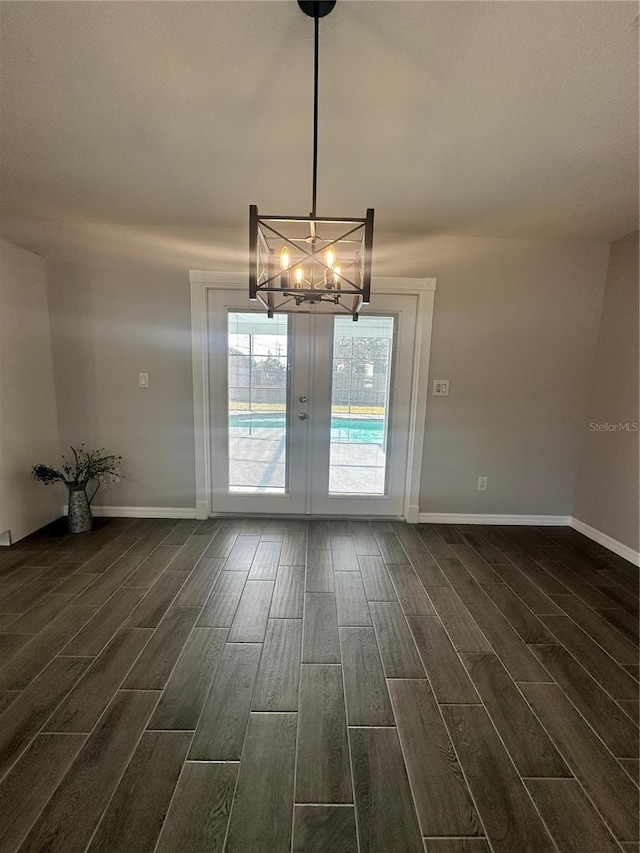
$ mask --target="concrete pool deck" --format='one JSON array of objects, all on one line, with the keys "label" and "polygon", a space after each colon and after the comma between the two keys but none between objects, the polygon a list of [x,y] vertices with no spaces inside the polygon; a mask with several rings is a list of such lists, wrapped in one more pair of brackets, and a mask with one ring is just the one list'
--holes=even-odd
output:
[{"label": "concrete pool deck", "polygon": [[[246,433],[246,428],[233,428],[229,430],[230,491],[237,494],[283,493],[285,484],[285,429],[269,428],[253,428],[249,437]],[[379,443],[332,441],[330,447],[330,467],[329,490],[331,494],[380,495],[384,493],[386,465],[385,455]]]}]

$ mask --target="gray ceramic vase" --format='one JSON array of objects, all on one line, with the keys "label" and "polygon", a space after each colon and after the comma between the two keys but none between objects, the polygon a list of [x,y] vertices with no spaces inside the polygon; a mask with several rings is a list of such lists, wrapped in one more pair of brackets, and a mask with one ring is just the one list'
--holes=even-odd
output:
[{"label": "gray ceramic vase", "polygon": [[90,507],[90,501],[86,492],[86,484],[67,484],[69,494],[68,509],[68,529],[69,533],[83,533],[91,530],[93,520]]}]

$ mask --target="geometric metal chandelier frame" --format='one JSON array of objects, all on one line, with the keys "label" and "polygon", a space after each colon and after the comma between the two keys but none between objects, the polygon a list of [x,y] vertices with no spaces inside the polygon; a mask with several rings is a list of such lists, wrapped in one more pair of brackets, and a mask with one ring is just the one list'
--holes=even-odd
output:
[{"label": "geometric metal chandelier frame", "polygon": [[312,208],[309,216],[260,215],[256,205],[251,205],[249,213],[249,298],[261,302],[270,318],[276,313],[348,313],[357,321],[361,306],[370,302],[374,209],[368,208],[365,217],[322,217],[317,215],[318,111],[319,47],[319,19],[330,13],[336,0],[298,0],[298,4],[304,13],[314,19],[314,70]]},{"label": "geometric metal chandelier frame", "polygon": [[[362,304],[370,302],[371,263],[374,210],[369,208],[365,218],[344,218],[260,216],[256,205],[250,206],[250,270],[249,283],[250,299],[258,299],[266,309],[269,316],[287,310],[297,313],[334,313],[345,311],[357,319]],[[289,250],[291,261],[284,269],[280,258],[285,248]],[[327,263],[327,256],[332,250],[335,257],[340,259],[340,270],[336,272],[337,264]],[[299,237],[291,235],[301,233],[301,225],[309,236]],[[296,278],[296,271],[301,269],[303,273]],[[347,244],[356,248],[345,249]],[[334,306],[327,311],[321,308]]]}]

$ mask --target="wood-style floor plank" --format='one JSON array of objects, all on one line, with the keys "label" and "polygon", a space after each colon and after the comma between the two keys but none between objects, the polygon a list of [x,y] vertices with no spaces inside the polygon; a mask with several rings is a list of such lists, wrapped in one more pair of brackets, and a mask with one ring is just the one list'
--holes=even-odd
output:
[{"label": "wood-style floor plank", "polygon": [[276,580],[282,545],[281,541],[263,541],[261,537],[254,556],[249,574],[249,580]]},{"label": "wood-style floor plank", "polygon": [[547,644],[556,642],[551,634],[542,622],[519,598],[506,583],[481,585],[484,591],[523,641],[527,644]]},{"label": "wood-style floor plank", "polygon": [[521,853],[528,850],[538,853],[555,853],[556,848],[541,821],[518,775],[498,737],[484,708],[470,705],[464,706],[443,706],[442,713],[488,836],[492,849],[497,853]]},{"label": "wood-style floor plank", "polygon": [[83,735],[55,735],[39,734],[0,785],[0,851],[17,850],[20,844],[73,761],[86,739]]},{"label": "wood-style floor plank", "polygon": [[[42,631],[19,648],[0,671],[0,691],[23,690],[53,659],[67,643],[94,615],[95,607],[78,607],[72,605],[61,613]],[[24,643],[22,635],[19,642]]]},{"label": "wood-style floor plank", "polygon": [[610,604],[610,599],[588,583],[566,565],[562,563],[542,559],[539,562],[543,569],[551,575],[563,585],[568,590],[580,598],[583,602],[592,607],[597,607],[616,606]]},{"label": "wood-style floor plank", "polygon": [[391,679],[388,683],[400,739],[416,806],[422,836],[465,836],[482,835],[483,831],[462,773],[430,687],[425,680]]},{"label": "wood-style floor plank", "polygon": [[373,628],[361,627],[339,628],[341,654],[343,667],[348,725],[353,726],[393,726],[395,723]]},{"label": "wood-style floor plank", "polygon": [[387,678],[425,678],[425,672],[401,606],[396,602],[371,602],[369,605],[384,671]]},{"label": "wood-style floor plank", "polygon": [[162,545],[154,550],[135,570],[125,581],[125,585],[136,588],[149,589],[169,566],[180,551],[180,547],[176,546],[168,546]]},{"label": "wood-style floor plank", "polygon": [[352,538],[355,550],[358,557],[363,556],[379,555],[379,550],[376,538],[372,530],[370,523],[366,521],[353,521],[349,523],[349,534]]},{"label": "wood-style floor plank", "polygon": [[438,589],[430,589],[430,595],[438,615],[448,634],[457,652],[492,652],[493,649],[465,606],[453,589]]},{"label": "wood-style floor plank", "polygon": [[620,666],[608,655],[570,619],[565,616],[547,616],[542,618],[547,626],[558,639],[574,656],[614,699],[638,699],[638,683]]},{"label": "wood-style floor plank", "polygon": [[407,616],[426,616],[435,615],[434,607],[415,571],[409,563],[387,564],[390,576],[399,600]]},{"label": "wood-style floor plank", "polygon": [[180,777],[169,811],[165,820],[155,853],[176,853],[180,851],[187,853],[222,853],[239,767],[238,763],[187,762]]},{"label": "wood-style floor plank", "polygon": [[424,849],[397,733],[395,728],[351,728],[349,732],[350,748],[353,772],[355,803],[360,853],[423,853]]},{"label": "wood-style floor plank", "polygon": [[181,606],[201,606],[206,603],[213,586],[224,566],[224,561],[220,559],[203,557],[190,574],[174,600],[174,604]]},{"label": "wood-style floor plank", "polygon": [[296,532],[291,530],[287,530],[284,535],[281,553],[279,562],[281,566],[304,566],[306,557],[307,537],[305,532]]},{"label": "wood-style floor plank", "polygon": [[379,532],[374,535],[377,542],[383,559],[387,565],[398,563],[403,564],[407,564],[407,556],[395,532]]},{"label": "wood-style floor plank", "polygon": [[292,838],[295,751],[297,715],[276,713],[264,714],[252,713],[250,718],[225,849],[227,853],[290,853]]},{"label": "wood-style floor plank", "polygon": [[571,619],[621,665],[637,665],[639,648],[617,631],[612,629],[611,624],[573,595],[555,596],[553,599]]},{"label": "wood-style floor plank", "polygon": [[236,539],[227,558],[225,565],[225,571],[231,571],[236,570],[249,572],[255,556],[260,540],[260,535],[251,535],[239,534]]},{"label": "wood-style floor plank", "polygon": [[340,663],[341,659],[338,631],[335,594],[331,593],[306,593],[305,598],[303,632],[303,654],[302,661],[306,663]]},{"label": "wood-style floor plank", "polygon": [[188,640],[163,693],[149,725],[151,729],[195,730],[203,707],[222,656],[228,631],[224,629],[195,628]]},{"label": "wood-style floor plank", "polygon": [[302,619],[269,619],[259,670],[257,676],[252,705],[252,711],[297,711],[301,661]]},{"label": "wood-style floor plank", "polygon": [[334,577],[338,624],[340,626],[372,626],[371,617],[362,580],[359,572],[334,571]]},{"label": "wood-style floor plank", "polygon": [[174,526],[162,541],[162,546],[180,546],[186,543],[190,536],[197,530],[201,523],[198,519],[182,519]]},{"label": "wood-style floor plank", "polygon": [[611,698],[575,659],[562,646],[533,646],[532,650],[596,732],[616,757],[634,758],[638,756],[639,747],[638,728]]},{"label": "wood-style floor plank", "polygon": [[281,564],[278,571],[269,618],[302,618],[303,610],[305,572],[304,566],[285,565]]},{"label": "wood-style floor plank", "polygon": [[480,702],[478,695],[440,620],[436,617],[408,617],[408,622],[435,695],[439,703],[467,704]]},{"label": "wood-style floor plank", "polygon": [[593,732],[556,684],[523,684],[521,688],[527,700],[566,760],[568,765],[617,838],[622,841],[638,841],[638,789],[611,754]]},{"label": "wood-style floor plank", "polygon": [[331,551],[326,549],[313,549],[309,548],[307,559],[305,589],[306,592],[334,592],[333,569],[331,555]]},{"label": "wood-style floor plank", "polygon": [[[542,562],[538,562],[526,553],[517,553],[507,552],[506,554],[509,559],[516,567],[521,572],[537,587],[544,593],[548,595],[561,594],[565,594],[572,591],[568,588],[549,571],[546,571],[543,567]],[[504,577],[501,567],[494,567],[497,573]],[[557,564],[547,561],[550,568]]]},{"label": "wood-style floor plank", "polygon": [[486,606],[468,605],[470,611],[476,622],[492,645],[494,650],[513,679],[519,682],[529,681],[540,682],[552,680],[549,675],[541,664],[507,621],[493,605]]},{"label": "wood-style floor plank", "polygon": [[333,664],[303,664],[301,678],[295,797],[296,803],[353,803],[342,675],[341,666]]},{"label": "wood-style floor plank", "polygon": [[[135,589],[122,587],[115,592],[84,627],[63,649],[61,653],[65,655],[90,656],[97,656],[137,606],[146,593],[145,589]],[[147,627],[142,625],[130,627]]]},{"label": "wood-style floor plank", "polygon": [[152,690],[164,688],[200,612],[198,608],[190,607],[170,607],[125,680],[123,687],[127,689],[142,690]]},{"label": "wood-style floor plank", "polygon": [[[440,567],[452,586],[458,594],[461,600],[466,604],[471,604],[484,605],[488,604],[488,599],[480,584],[476,581],[458,558],[454,556],[449,558],[442,558],[440,561]],[[461,546],[451,546],[454,547],[463,547]]]},{"label": "wood-style floor plank", "polygon": [[99,578],[93,583],[80,595],[75,600],[74,604],[85,606],[95,606],[99,607],[106,603],[113,593],[129,579],[141,562],[141,558],[127,555],[120,558],[111,566],[100,574]]},{"label": "wood-style floor plank", "polygon": [[265,634],[274,587],[274,581],[255,581],[247,580],[244,587],[229,633],[228,642],[262,642]]},{"label": "wood-style floor plank", "polygon": [[238,532],[227,527],[224,527],[224,521],[222,526],[218,527],[217,531],[204,552],[205,557],[217,558],[226,560],[230,553],[238,536]]},{"label": "wood-style floor plank", "polygon": [[397,596],[393,584],[385,566],[384,562],[380,556],[373,555],[365,556],[358,556],[361,575],[365,589],[366,596],[368,601],[397,601]]},{"label": "wood-style floor plank", "polygon": [[597,610],[598,614],[616,629],[620,633],[636,645],[638,644],[640,633],[639,621],[626,611],[619,608],[606,608]]},{"label": "wood-style floor plank", "polygon": [[333,567],[335,571],[359,571],[359,565],[354,545],[351,536],[338,536],[332,535],[330,541]]},{"label": "wood-style floor plank", "polygon": [[602,821],[577,782],[569,779],[548,780],[544,779],[527,779],[526,784],[542,817],[561,850],[574,850],[583,853],[619,853],[620,849],[612,835]]},{"label": "wood-style floor plank", "polygon": [[262,649],[261,644],[227,644],[225,648],[199,721],[189,754],[189,760],[206,761],[240,761],[250,709],[253,691]]},{"label": "wood-style floor plank", "polygon": [[88,853],[113,853],[114,849],[133,851],[137,853],[153,853],[172,796],[177,783],[191,738],[189,732],[145,732],[142,737],[98,827],[97,831],[88,849]]},{"label": "wood-style floor plank", "polygon": [[[43,596],[33,607],[21,616],[9,615],[7,619],[12,635],[25,635],[38,633],[68,605],[72,602],[76,594],[63,594],[59,592],[60,587],[56,586],[54,592]],[[78,593],[96,579],[97,575],[77,575],[70,577],[79,581]],[[4,660],[4,650],[0,648],[0,659]],[[0,630],[2,629],[1,618],[0,620]]]},{"label": "wood-style floor plank", "polygon": [[491,853],[490,849],[485,839],[477,838],[457,838],[453,839],[445,838],[433,838],[431,839],[425,839],[425,847],[426,853]]},{"label": "wood-style floor plank", "polygon": [[329,525],[327,521],[311,520],[308,527],[308,541],[307,543],[308,551],[317,550],[330,550],[330,536]]},{"label": "wood-style floor plank", "polygon": [[424,548],[406,548],[408,560],[414,568],[420,580],[425,588],[436,587],[450,587],[451,585],[449,581],[437,563],[429,552]]},{"label": "wood-style floor plank", "polygon": [[89,658],[55,658],[49,665],[9,706],[2,716],[0,728],[0,779],[24,750],[55,708],[86,670],[91,662]]},{"label": "wood-style floor plank", "polygon": [[294,832],[292,853],[358,853],[354,808],[350,806],[314,805],[296,805],[294,817]]},{"label": "wood-style floor plank", "polygon": [[479,534],[464,533],[468,542],[452,544],[451,549],[455,555],[479,584],[500,582],[500,576],[493,570],[492,566],[508,564],[508,559]]},{"label": "wood-style floor plank", "polygon": [[123,691],[116,694],[98,725],[81,749],[65,777],[57,788],[20,848],[21,853],[83,853],[135,748],[159,695],[152,691]]},{"label": "wood-style floor plank", "polygon": [[198,621],[198,627],[231,627],[236,611],[247,578],[248,572],[228,572],[222,571],[218,576],[212,588],[211,593],[202,611]]},{"label": "wood-style floor plank", "polygon": [[494,654],[461,654],[461,656],[474,684],[520,775],[524,777],[570,777],[570,771],[503,666]]},{"label": "wood-style floor plank", "polygon": [[[561,612],[555,602],[534,582],[514,565],[510,564],[502,566],[495,566],[494,570],[499,576],[519,597],[531,610],[535,615],[550,614],[556,614]],[[544,571],[531,561],[540,573]],[[570,592],[562,587],[565,593]]]},{"label": "wood-style floor plank", "polygon": [[131,629],[121,629],[100,655],[94,660],[89,659],[90,667],[47,723],[45,730],[53,732],[66,732],[89,733],[111,700],[113,696],[151,636],[150,629],[135,630]]}]

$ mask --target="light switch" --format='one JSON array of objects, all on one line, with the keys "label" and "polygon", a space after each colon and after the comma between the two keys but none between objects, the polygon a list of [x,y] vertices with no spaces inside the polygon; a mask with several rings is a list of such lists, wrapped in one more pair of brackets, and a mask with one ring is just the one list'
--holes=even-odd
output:
[{"label": "light switch", "polygon": [[449,380],[433,380],[433,385],[432,396],[449,396]]},{"label": "light switch", "polygon": [[139,375],[139,388],[149,388],[149,374],[145,372],[145,373],[140,372]]}]

